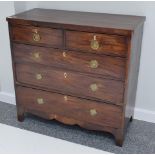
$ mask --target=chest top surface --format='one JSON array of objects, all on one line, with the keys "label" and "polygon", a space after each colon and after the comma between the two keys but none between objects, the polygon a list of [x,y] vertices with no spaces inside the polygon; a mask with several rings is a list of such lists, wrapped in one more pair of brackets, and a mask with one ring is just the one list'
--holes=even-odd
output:
[{"label": "chest top surface", "polygon": [[44,9],[37,8],[21,13],[15,15],[7,18],[7,20],[11,22],[15,21],[22,22],[23,25],[28,25],[28,23],[33,22],[31,21],[36,22],[53,24],[57,24],[68,25],[73,26],[71,25],[82,26],[89,26],[99,28],[99,27],[106,28],[113,28],[118,29],[129,30],[133,31],[138,25],[143,23],[145,21],[145,17],[141,16],[121,15],[110,14],[100,13],[83,12],[71,11],[58,10]]}]

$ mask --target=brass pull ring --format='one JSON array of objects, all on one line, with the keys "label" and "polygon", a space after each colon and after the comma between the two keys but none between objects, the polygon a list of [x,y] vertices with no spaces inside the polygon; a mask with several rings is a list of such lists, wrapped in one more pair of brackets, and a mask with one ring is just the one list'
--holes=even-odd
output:
[{"label": "brass pull ring", "polygon": [[36,74],[36,78],[37,80],[41,80],[43,78],[41,74]]},{"label": "brass pull ring", "polygon": [[43,98],[37,98],[37,104],[41,105],[45,103],[44,102]]},{"label": "brass pull ring", "polygon": [[91,91],[95,92],[99,89],[98,88],[97,84],[93,83],[95,84],[91,84],[90,87]]},{"label": "brass pull ring", "polygon": [[90,63],[90,67],[94,69],[98,67],[99,64],[97,60],[91,60]]}]

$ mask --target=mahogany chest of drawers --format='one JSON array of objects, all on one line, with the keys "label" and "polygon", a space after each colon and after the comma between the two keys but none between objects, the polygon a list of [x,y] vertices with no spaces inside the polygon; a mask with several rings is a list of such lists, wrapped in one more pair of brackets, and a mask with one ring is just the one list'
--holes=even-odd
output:
[{"label": "mahogany chest of drawers", "polygon": [[146,17],[93,13],[89,13],[66,11],[39,9],[35,9],[6,18],[9,24],[10,39],[12,55],[12,59],[16,97],[17,111],[18,120],[23,122],[25,113],[31,113],[47,119],[55,119],[63,123],[71,125],[77,124],[82,127],[92,130],[99,130],[109,132],[114,135],[117,145],[122,146],[125,131],[128,123],[132,118],[134,111],[138,75],[142,37],[143,25]]}]

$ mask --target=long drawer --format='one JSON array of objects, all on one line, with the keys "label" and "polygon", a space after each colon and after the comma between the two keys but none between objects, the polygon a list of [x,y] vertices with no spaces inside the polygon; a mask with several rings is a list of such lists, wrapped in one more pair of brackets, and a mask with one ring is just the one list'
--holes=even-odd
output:
[{"label": "long drawer", "polygon": [[116,127],[114,128],[120,127],[120,126],[122,111],[121,107],[113,105],[105,104],[106,103],[100,104],[96,102],[93,102],[89,100],[81,99],[74,97],[43,91],[37,90],[35,89],[22,87],[18,86],[17,89],[17,97],[18,103],[22,105],[25,109],[32,110],[49,115],[48,117],[50,118],[50,116],[54,115],[55,117],[60,116],[67,117],[65,118],[70,118],[81,121],[82,122],[86,122],[96,124],[103,126],[104,125],[105,126]]},{"label": "long drawer", "polygon": [[29,44],[41,45],[45,45],[55,47],[62,47],[63,45],[63,34],[62,30],[58,29],[45,28],[41,27],[25,26],[15,26],[17,27],[12,27],[11,31],[12,35],[12,40],[17,42]]},{"label": "long drawer", "polygon": [[16,71],[17,81],[23,83],[36,86],[47,88],[54,90],[55,90],[69,94],[77,95],[85,98],[85,97],[102,101],[110,102],[115,104],[122,105],[122,101],[124,88],[124,83],[120,81],[110,80],[111,79],[96,78],[89,76],[85,74],[69,71],[67,70],[57,69],[49,67],[45,67],[40,65],[28,64],[16,64]]},{"label": "long drawer", "polygon": [[66,48],[72,50],[80,50],[86,52],[91,52],[101,54],[115,55],[118,56],[126,57],[127,51],[127,40],[125,36],[114,35],[102,34],[90,33],[86,32],[70,31],[66,31]]},{"label": "long drawer", "polygon": [[114,57],[102,55],[92,54],[87,54],[79,52],[63,50],[50,48],[40,47],[27,45],[21,44],[13,44],[13,48],[14,52],[15,60],[17,62],[37,63],[39,64],[51,66],[55,66],[61,68],[67,68],[71,70],[93,74],[93,75],[102,77],[105,76],[116,79],[124,80],[125,78],[125,61],[127,61],[123,58]]}]

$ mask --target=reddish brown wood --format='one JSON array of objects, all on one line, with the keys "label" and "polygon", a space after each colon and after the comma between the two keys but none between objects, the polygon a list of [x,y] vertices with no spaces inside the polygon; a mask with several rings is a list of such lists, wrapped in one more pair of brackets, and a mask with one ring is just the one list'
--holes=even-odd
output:
[{"label": "reddish brown wood", "polygon": [[[53,90],[57,90],[61,92],[64,92],[68,94],[72,94],[76,95],[80,97],[89,98],[104,101],[110,102],[114,104],[122,105],[123,90],[123,83],[119,81],[116,81],[108,79],[95,78],[81,73],[77,73],[66,70],[62,70],[53,68],[39,66],[35,65],[21,64],[16,64],[17,77],[17,81],[22,83],[26,83],[31,85],[35,85],[40,87],[49,88]],[[92,91],[90,87],[92,84],[96,84],[98,88],[95,92]],[[41,74],[42,78],[43,79],[37,80],[36,77],[37,74]],[[64,75],[64,74],[66,73],[66,79]]]},{"label": "reddish brown wood", "polygon": [[94,124],[92,122],[90,123],[81,121],[77,119],[70,118],[60,115],[56,115],[56,118],[55,117],[55,115],[50,114],[46,113],[44,113],[41,111],[36,111],[36,109],[32,109],[28,108],[27,110],[28,112],[43,118],[46,119],[50,120],[55,119],[60,122],[61,122],[68,125],[79,125],[81,127],[91,130],[105,131],[113,134],[114,136],[116,129],[114,128],[109,126]]},{"label": "reddish brown wood", "polygon": [[95,31],[101,33],[115,34],[122,35],[130,35],[132,31],[136,29],[137,25],[141,25],[145,21],[145,17],[139,16],[124,15],[108,14],[104,13],[80,12],[74,11],[58,10],[44,9],[40,9],[36,8],[38,9],[32,9],[32,10],[9,17],[7,19],[11,24],[16,25],[28,25],[41,26],[54,27],[67,29],[83,31],[89,31],[93,32]]},{"label": "reddish brown wood", "polygon": [[18,105],[17,108],[17,117],[18,121],[23,122],[25,118],[25,112],[23,106]]},{"label": "reddish brown wood", "polygon": [[[107,131],[113,134],[117,145],[122,146],[126,129],[129,122],[133,116],[134,110],[138,75],[143,27],[145,17],[107,14],[93,13],[86,13],[69,11],[65,11],[38,9],[34,9],[8,18],[12,60],[17,108],[17,116],[19,121],[23,121],[26,112],[34,114],[47,119],[55,119],[63,123],[72,125],[77,124],[82,127],[93,130]],[[95,34],[100,46],[98,50],[92,50],[90,46],[90,42],[93,38]],[[32,33],[35,28],[41,36],[41,40],[37,42],[32,41]],[[99,64],[97,68],[90,68],[90,60],[97,60]],[[94,92],[90,89],[90,85],[96,83],[99,88]],[[41,105],[37,105],[36,98],[43,98],[45,104]],[[41,80],[36,80],[36,73],[43,75]],[[90,114],[91,109],[95,110],[96,115],[92,116]],[[34,57],[34,53],[39,53],[39,56]],[[68,73],[65,79],[64,73]],[[65,51],[65,57],[62,55]]]},{"label": "reddish brown wood", "polygon": [[[37,45],[46,45],[56,47],[62,47],[63,45],[63,35],[62,30],[56,29],[42,28],[38,27],[26,26],[16,26],[14,27],[13,27],[11,31],[12,33],[12,40],[18,42],[23,43],[27,43]],[[36,30],[37,32],[38,33],[40,37],[40,41],[34,41],[33,36],[35,33]]]},{"label": "reddish brown wood", "polygon": [[[29,63],[35,63],[49,66],[53,66],[66,69],[87,73],[100,77],[107,77],[116,79],[125,81],[125,65],[126,59],[117,57],[112,57],[104,55],[96,55],[87,53],[87,54],[79,52],[63,50],[50,48],[39,47],[21,44],[13,44],[13,48],[15,57],[15,62],[22,63],[24,62]],[[96,68],[91,68],[90,63],[92,60],[96,60],[98,63],[98,67]],[[37,54],[38,52],[39,56],[37,59],[35,56],[36,52]]]},{"label": "reddish brown wood", "polygon": [[143,31],[143,25],[139,25],[134,32],[133,34],[132,32],[132,38],[129,38],[128,47],[128,59],[126,63],[126,74],[125,87],[124,98],[124,102],[126,106],[124,106],[124,120],[123,124],[125,129],[127,128],[128,124],[134,115],[134,111],[136,96],[137,86],[139,70],[140,57],[141,53],[141,47]]},{"label": "reddish brown wood", "polygon": [[[121,118],[122,108],[120,107],[108,104],[99,104],[96,102],[81,99],[69,96],[67,96],[67,100],[65,100],[66,95],[63,95],[55,93],[51,93],[43,91],[32,89],[31,88],[17,87],[17,98],[20,104],[21,102],[25,109],[33,109],[39,112],[40,110],[42,113],[46,113],[49,115],[55,115],[55,119],[56,119],[57,115],[63,116],[67,118],[77,119],[78,120],[89,123],[93,123],[101,126],[105,123],[105,126],[116,127],[116,128],[120,126],[120,122]],[[91,116],[90,111],[91,109],[95,109],[97,113],[95,116]],[[44,104],[38,104],[37,101],[38,98],[42,98],[44,102]]]},{"label": "reddish brown wood", "polygon": [[[75,50],[88,51],[99,54],[103,54],[114,55],[121,56],[125,57],[127,52],[127,48],[126,39],[124,36],[112,35],[102,34],[90,33],[74,31],[66,31],[66,48],[71,50]],[[97,50],[93,50],[91,47],[91,42],[93,39],[94,34],[96,37],[96,39],[99,43],[99,47]]]},{"label": "reddish brown wood", "polygon": [[124,132],[122,128],[117,128],[119,129],[116,129],[114,134],[115,138],[116,145],[122,147],[124,139]]}]

